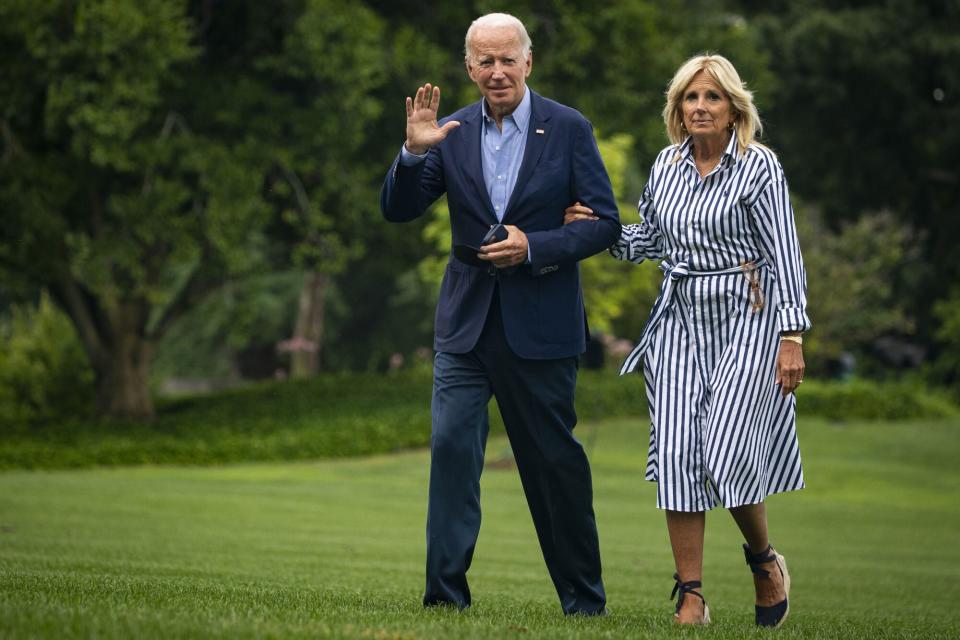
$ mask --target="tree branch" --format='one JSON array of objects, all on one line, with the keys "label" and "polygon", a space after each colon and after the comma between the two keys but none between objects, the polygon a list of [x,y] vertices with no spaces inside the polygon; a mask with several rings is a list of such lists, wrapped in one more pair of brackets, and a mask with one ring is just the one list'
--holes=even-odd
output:
[{"label": "tree branch", "polygon": [[[185,133],[190,134],[190,130],[182,116],[173,111],[169,111],[165,119],[159,135],[160,140],[168,138],[178,128]],[[149,165],[144,177],[143,185],[141,189],[141,196],[145,196],[149,194],[152,189],[154,175],[155,175],[154,165]]]},{"label": "tree branch", "polygon": [[147,328],[146,337],[153,340],[159,340],[169,329],[173,322],[181,316],[195,300],[214,288],[212,284],[202,281],[202,274],[212,255],[212,248],[204,237],[201,241],[201,254],[195,267],[191,272],[183,286],[178,290],[169,303],[162,311],[157,321]]},{"label": "tree branch", "polygon": [[17,156],[25,156],[26,154],[23,148],[20,144],[11,128],[7,119],[4,118],[0,120],[0,133],[5,143],[3,155],[0,161],[5,163]]},{"label": "tree branch", "polygon": [[97,307],[95,298],[68,274],[63,274],[57,281],[49,284],[50,293],[67,315],[71,318],[91,362],[96,370],[102,370],[102,364],[108,360],[107,348],[110,332],[109,327],[104,326],[104,316]]},{"label": "tree branch", "polygon": [[318,244],[321,240],[310,220],[309,216],[312,211],[312,206],[302,181],[294,170],[285,163],[279,162],[280,166],[286,179],[293,189],[301,222],[306,233],[306,241],[311,244]]}]

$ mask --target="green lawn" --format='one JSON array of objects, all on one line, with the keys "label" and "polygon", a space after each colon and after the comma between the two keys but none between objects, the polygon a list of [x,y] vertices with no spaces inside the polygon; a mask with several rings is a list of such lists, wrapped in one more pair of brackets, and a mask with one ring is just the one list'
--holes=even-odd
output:
[{"label": "green lawn", "polygon": [[[752,627],[752,584],[730,516],[718,510],[708,518],[705,590],[715,623],[708,629],[673,629],[668,598],[673,570],[662,515],[654,507],[654,487],[640,478],[647,432],[635,419],[583,424],[577,431],[591,450],[605,576],[612,616],[604,619],[565,619],[560,612],[538,550],[515,470],[493,467],[484,474],[484,522],[471,576],[475,605],[466,613],[420,609],[428,455],[423,451],[348,460],[211,467],[135,467],[70,471],[11,471],[0,474],[0,638],[342,637],[347,638],[562,637],[767,637]],[[800,426],[808,489],[769,500],[773,541],[789,560],[794,586],[790,619],[778,638],[960,638],[955,608],[960,592],[960,426],[946,421],[834,425],[807,419]],[[490,441],[489,461],[503,456],[504,440]]]}]

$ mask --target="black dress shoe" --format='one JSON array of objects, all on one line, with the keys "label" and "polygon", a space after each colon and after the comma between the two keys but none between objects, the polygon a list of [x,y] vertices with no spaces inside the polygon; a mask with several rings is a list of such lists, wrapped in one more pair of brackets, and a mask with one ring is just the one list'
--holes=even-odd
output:
[{"label": "black dress shoe", "polygon": [[455,609],[461,612],[470,608],[470,604],[465,604],[447,600],[432,599],[430,600],[424,600],[423,605],[424,609],[429,609],[433,608],[440,609]]},{"label": "black dress shoe", "polygon": [[605,607],[598,611],[570,611],[565,613],[565,615],[570,616],[597,617],[606,617],[610,615],[609,610]]}]

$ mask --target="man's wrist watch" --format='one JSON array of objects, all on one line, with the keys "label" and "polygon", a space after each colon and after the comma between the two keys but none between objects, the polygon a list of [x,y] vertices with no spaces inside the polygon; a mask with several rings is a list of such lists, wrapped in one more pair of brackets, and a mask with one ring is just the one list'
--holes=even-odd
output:
[{"label": "man's wrist watch", "polygon": [[781,341],[788,341],[793,342],[799,345],[803,345],[803,339],[801,335],[781,335],[780,338]]}]

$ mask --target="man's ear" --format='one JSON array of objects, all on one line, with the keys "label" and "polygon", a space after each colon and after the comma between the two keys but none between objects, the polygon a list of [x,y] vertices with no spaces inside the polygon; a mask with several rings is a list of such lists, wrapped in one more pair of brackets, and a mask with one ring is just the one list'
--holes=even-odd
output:
[{"label": "man's ear", "polygon": [[533,53],[532,51],[528,53],[526,74],[525,77],[529,77],[532,70],[533,62]]}]

